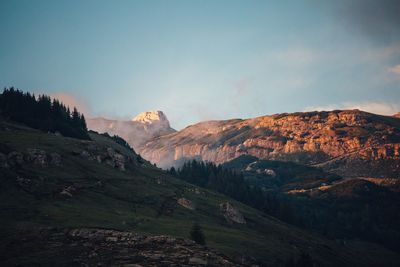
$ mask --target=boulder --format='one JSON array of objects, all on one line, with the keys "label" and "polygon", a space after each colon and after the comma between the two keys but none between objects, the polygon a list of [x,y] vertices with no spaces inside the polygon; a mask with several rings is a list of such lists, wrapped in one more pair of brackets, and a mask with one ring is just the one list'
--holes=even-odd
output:
[{"label": "boulder", "polygon": [[72,198],[74,193],[75,193],[77,189],[72,185],[69,186],[63,189],[60,193],[61,196],[69,198]]},{"label": "boulder", "polygon": [[220,210],[225,218],[229,223],[232,223],[245,224],[246,222],[243,216],[238,209],[237,209],[229,202],[224,202],[224,203],[219,204]]},{"label": "boulder", "polygon": [[80,154],[80,156],[84,158],[92,161],[96,161],[99,163],[103,163],[108,165],[114,168],[118,168],[119,170],[124,171],[125,169],[126,157],[123,155],[114,150],[113,148],[109,147],[104,151],[105,150],[102,151],[100,147],[93,144],[88,145],[88,150],[83,150]]},{"label": "boulder", "polygon": [[91,156],[88,151],[84,150],[80,153],[81,158],[82,157],[85,158],[90,159]]},{"label": "boulder", "polygon": [[195,210],[195,207],[193,203],[189,200],[185,198],[179,198],[177,201],[177,203],[183,207],[191,210]]},{"label": "boulder", "polygon": [[122,171],[126,170],[125,169],[125,157],[121,154],[116,152],[113,148],[109,147],[107,149],[107,153],[109,158],[110,159],[106,160],[106,163],[115,168],[117,168]]},{"label": "boulder", "polygon": [[114,154],[114,166],[120,170],[123,171],[125,170],[125,157],[121,154],[118,153]]},{"label": "boulder", "polygon": [[32,162],[37,165],[41,165],[43,166],[47,164],[47,156],[45,151],[40,149],[28,149],[26,154],[26,158],[28,162]]}]

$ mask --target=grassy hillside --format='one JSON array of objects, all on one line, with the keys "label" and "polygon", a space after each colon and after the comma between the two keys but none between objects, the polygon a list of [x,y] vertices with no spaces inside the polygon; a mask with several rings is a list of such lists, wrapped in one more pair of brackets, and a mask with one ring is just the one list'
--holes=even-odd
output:
[{"label": "grassy hillside", "polygon": [[[399,255],[374,244],[347,241],[329,240],[318,235],[306,232],[268,216],[217,193],[196,187],[168,175],[147,162],[141,163],[135,153],[106,137],[94,133],[90,134],[92,141],[74,139],[39,131],[13,123],[0,121],[0,149],[1,167],[0,206],[1,234],[2,238],[12,238],[13,233],[50,227],[65,228],[91,227],[124,230],[153,235],[165,234],[180,237],[187,237],[193,222],[198,222],[204,229],[207,244],[235,258],[251,257],[271,266],[283,266],[288,259],[299,256],[302,252],[310,254],[318,266],[395,266],[400,262]],[[241,211],[247,224],[228,223],[219,209],[219,204],[228,201]],[[195,207],[193,211],[177,204],[177,200],[182,197],[191,200]],[[124,168],[112,161],[117,159],[105,155],[115,153],[126,157]],[[5,164],[5,157],[12,158],[13,164]],[[32,152],[40,155],[32,158]],[[97,157],[104,157],[99,163]]]}]

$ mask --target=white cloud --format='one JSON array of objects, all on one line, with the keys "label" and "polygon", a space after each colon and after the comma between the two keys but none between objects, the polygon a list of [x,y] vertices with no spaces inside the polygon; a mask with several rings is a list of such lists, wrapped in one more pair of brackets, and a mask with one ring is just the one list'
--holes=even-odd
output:
[{"label": "white cloud", "polygon": [[85,116],[90,115],[90,110],[89,106],[84,99],[81,98],[76,96],[69,93],[61,92],[56,92],[52,93],[48,93],[51,97],[59,100],[67,106],[69,106],[71,110],[75,107],[79,110],[78,111],[85,114]]},{"label": "white cloud", "polygon": [[361,58],[367,61],[374,62],[380,61],[381,63],[399,56],[400,54],[400,45],[398,44],[393,44],[395,45],[391,45],[382,47],[368,47],[361,50]]},{"label": "white cloud", "polygon": [[386,69],[388,70],[388,71],[395,74],[400,75],[400,64],[398,65],[396,65],[392,67]]},{"label": "white cloud", "polygon": [[400,111],[400,104],[391,103],[385,102],[361,102],[357,103],[353,102],[345,102],[343,103],[326,105],[324,106],[314,106],[308,107],[303,111],[319,111],[342,110],[346,110],[357,109],[377,114],[386,115],[392,115]]}]

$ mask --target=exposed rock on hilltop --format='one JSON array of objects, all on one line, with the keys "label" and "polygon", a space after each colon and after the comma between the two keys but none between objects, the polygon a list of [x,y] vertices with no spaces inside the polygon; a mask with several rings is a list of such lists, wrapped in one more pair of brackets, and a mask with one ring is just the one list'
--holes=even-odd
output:
[{"label": "exposed rock on hilltop", "polygon": [[193,202],[185,198],[179,198],[177,201],[178,204],[186,208],[191,210],[195,210],[195,206],[194,206]]},{"label": "exposed rock on hilltop", "polygon": [[[251,266],[236,263],[224,255],[220,253],[203,246],[197,245],[193,241],[180,238],[175,238],[168,236],[146,236],[129,232],[101,229],[76,229],[59,231],[55,230],[50,230],[42,231],[38,234],[27,233],[20,238],[24,240],[22,247],[26,249],[23,256],[24,258],[31,257],[41,262],[40,266],[122,266],[124,267],[155,266]],[[22,250],[21,245],[14,242],[8,245],[11,250],[16,250],[15,246]],[[10,267],[15,259],[11,256],[7,255],[9,257],[5,262]]]},{"label": "exposed rock on hilltop", "polygon": [[340,158],[360,160],[360,169],[382,159],[391,166],[389,176],[400,172],[399,164],[400,158],[400,120],[392,117],[377,115],[357,110],[336,111],[326,112],[286,113],[243,120],[239,119],[231,120],[202,122],[188,127],[178,132],[152,140],[143,147],[140,152],[145,158],[163,167],[178,165],[181,161],[192,158],[221,163],[228,161],[242,155],[251,155],[261,159],[289,160],[309,164],[319,164],[330,161],[331,163]]},{"label": "exposed rock on hilltop", "polygon": [[231,223],[245,224],[246,222],[243,216],[238,209],[235,208],[231,203],[227,202],[220,204],[220,210],[223,214],[223,215],[228,222]]},{"label": "exposed rock on hilltop", "polygon": [[150,124],[156,123],[157,124],[163,125],[167,128],[170,127],[169,121],[168,120],[164,113],[161,111],[149,111],[147,112],[143,112],[138,115],[132,119],[132,121],[141,122],[141,123]]},{"label": "exposed rock on hilltop", "polygon": [[112,135],[117,135],[125,139],[135,150],[139,150],[140,147],[148,141],[156,137],[176,132],[175,130],[170,127],[170,124],[165,114],[161,111],[150,111],[148,112],[144,112],[136,116],[130,121],[124,121],[101,118],[97,118],[87,119],[87,124],[89,129],[102,133],[106,132]]},{"label": "exposed rock on hilltop", "polygon": [[17,151],[13,151],[7,154],[0,153],[0,168],[19,167],[31,163],[42,166],[53,165],[59,166],[61,163],[61,156],[57,153],[47,153],[45,150],[29,148],[23,153]]}]

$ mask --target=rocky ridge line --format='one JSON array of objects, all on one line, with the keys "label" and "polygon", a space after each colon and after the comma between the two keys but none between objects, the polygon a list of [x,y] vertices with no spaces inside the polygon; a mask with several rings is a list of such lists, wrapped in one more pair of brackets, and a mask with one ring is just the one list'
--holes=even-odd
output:
[{"label": "rocky ridge line", "polygon": [[349,154],[364,161],[367,166],[369,161],[392,160],[396,172],[400,173],[400,120],[394,117],[377,115],[357,110],[338,111],[325,112],[310,112],[286,114],[280,114],[243,120],[212,121],[199,123],[188,127],[178,132],[157,138],[144,145],[139,151],[144,158],[160,166],[165,167],[176,165],[185,160],[194,158],[217,163],[223,163],[243,155],[251,155],[261,159],[292,161],[308,164],[319,164]]}]

